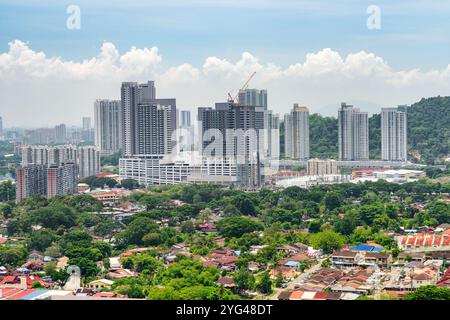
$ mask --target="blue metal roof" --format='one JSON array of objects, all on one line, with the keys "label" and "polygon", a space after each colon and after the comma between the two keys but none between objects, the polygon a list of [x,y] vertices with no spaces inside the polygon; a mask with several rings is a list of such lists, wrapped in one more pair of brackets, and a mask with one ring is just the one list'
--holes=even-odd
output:
[{"label": "blue metal roof", "polygon": [[353,251],[365,251],[376,252],[380,252],[384,250],[384,248],[379,248],[374,246],[363,244],[359,244],[359,245],[353,248],[350,249]]},{"label": "blue metal roof", "polygon": [[21,300],[32,300],[32,299],[37,297],[47,292],[49,290],[37,290],[33,292],[18,299]]},{"label": "blue metal roof", "polygon": [[285,264],[285,266],[293,267],[297,267],[299,264],[299,262],[297,261],[287,261]]}]

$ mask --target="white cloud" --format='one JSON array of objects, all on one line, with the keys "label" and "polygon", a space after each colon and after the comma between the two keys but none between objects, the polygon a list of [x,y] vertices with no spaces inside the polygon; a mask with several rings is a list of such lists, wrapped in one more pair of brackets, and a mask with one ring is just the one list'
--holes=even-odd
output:
[{"label": "white cloud", "polygon": [[0,112],[7,126],[16,125],[41,126],[64,122],[70,124],[79,124],[82,115],[92,115],[93,101],[97,98],[119,98],[121,81],[138,81],[155,80],[159,97],[176,97],[179,107],[193,110],[197,107],[211,105],[215,102],[225,100],[229,91],[235,93],[252,72],[258,72],[249,86],[269,89],[269,103],[276,112],[285,113],[295,101],[307,105],[314,111],[335,114],[340,101],[357,102],[362,109],[367,108],[372,112],[377,111],[374,107],[411,103],[425,96],[450,95],[450,64],[446,69],[425,71],[419,69],[405,70],[396,70],[380,57],[364,51],[349,54],[345,57],[329,48],[306,55],[303,62],[294,63],[284,68],[272,62],[264,62],[248,52],[244,52],[236,62],[222,57],[208,57],[202,65],[197,68],[187,62],[177,66],[163,67],[163,59],[157,47],[147,48],[131,48],[121,55],[113,43],[104,42],[97,56],[78,62],[65,60],[60,57],[49,57],[43,52],[34,51],[28,43],[17,40],[9,43],[9,51],[0,54]]}]

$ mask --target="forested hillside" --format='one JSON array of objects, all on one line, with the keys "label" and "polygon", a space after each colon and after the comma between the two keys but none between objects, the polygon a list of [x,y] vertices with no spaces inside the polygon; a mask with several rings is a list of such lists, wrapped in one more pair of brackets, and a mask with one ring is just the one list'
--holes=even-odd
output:
[{"label": "forested hillside", "polygon": [[412,105],[408,110],[408,119],[410,154],[415,155],[420,162],[433,163],[435,159],[444,158],[450,154],[450,97],[437,97],[424,99]]}]

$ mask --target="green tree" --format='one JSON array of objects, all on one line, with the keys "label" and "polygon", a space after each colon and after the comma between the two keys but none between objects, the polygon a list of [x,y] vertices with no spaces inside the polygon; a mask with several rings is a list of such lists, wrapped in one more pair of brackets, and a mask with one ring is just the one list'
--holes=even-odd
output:
[{"label": "green tree", "polygon": [[337,208],[343,204],[343,200],[341,195],[335,192],[328,192],[324,197],[323,201],[326,208],[331,211]]},{"label": "green tree", "polygon": [[277,288],[281,288],[283,283],[284,279],[281,273],[278,273],[276,278],[275,281],[275,285]]},{"label": "green tree", "polygon": [[40,230],[32,232],[28,241],[28,246],[30,250],[33,250],[44,251],[49,247],[50,247],[55,240],[56,240],[56,237],[54,233],[49,230],[43,229]]},{"label": "green tree", "polygon": [[182,233],[191,234],[195,233],[195,227],[192,221],[191,222],[190,220],[185,222],[181,225],[180,229]]},{"label": "green tree", "polygon": [[260,280],[256,285],[256,289],[260,292],[266,294],[271,293],[272,291],[272,282],[270,278],[270,276],[268,272],[264,272]]},{"label": "green tree", "polygon": [[25,262],[27,255],[27,251],[24,247],[16,246],[13,247],[9,246],[4,245],[0,246],[0,265],[6,265],[15,267],[16,266],[20,265]]},{"label": "green tree", "polygon": [[253,290],[255,286],[255,277],[247,270],[242,268],[233,274],[233,280],[235,285],[238,292],[242,292],[248,290]]},{"label": "green tree", "polygon": [[312,235],[311,239],[311,243],[314,248],[318,248],[322,249],[325,253],[329,253],[336,249],[340,249],[344,245],[345,241],[345,237],[331,230],[320,232]]},{"label": "green tree", "polygon": [[223,236],[228,237],[234,237],[238,238],[243,236],[244,234],[253,232],[262,229],[262,225],[258,222],[245,217],[239,216],[229,216],[231,217],[226,217],[221,220],[217,222],[217,229]]},{"label": "green tree", "polygon": [[429,285],[425,286],[423,286],[412,292],[408,293],[404,296],[404,300],[450,300],[450,289],[448,288],[440,288],[435,286]]},{"label": "green tree", "polygon": [[131,190],[137,189],[139,188],[139,184],[136,180],[132,179],[123,179],[121,182],[121,186],[126,189]]},{"label": "green tree", "polygon": [[158,225],[150,219],[146,217],[138,217],[132,221],[120,235],[121,235],[118,240],[121,245],[125,246],[131,244],[141,245],[144,243],[143,238],[146,235],[150,233],[155,232],[159,229]]},{"label": "green tree", "polygon": [[16,189],[14,184],[9,180],[8,180],[1,183],[0,184],[0,202],[7,202],[15,200],[15,195]]}]

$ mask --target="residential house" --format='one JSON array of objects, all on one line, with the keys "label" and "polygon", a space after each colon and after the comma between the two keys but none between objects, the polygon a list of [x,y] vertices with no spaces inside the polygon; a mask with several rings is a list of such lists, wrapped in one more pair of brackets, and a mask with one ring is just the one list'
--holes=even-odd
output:
[{"label": "residential house", "polygon": [[106,279],[96,279],[98,280],[94,280],[89,283],[88,288],[89,288],[96,291],[100,291],[105,289],[110,290],[114,282],[114,281]]},{"label": "residential house", "polygon": [[357,266],[359,262],[362,258],[361,254],[355,251],[339,250],[337,250],[332,253],[331,258],[332,266],[338,269],[342,269],[353,268]]},{"label": "residential house", "polygon": [[288,280],[295,279],[299,273],[298,272],[295,268],[292,268],[283,266],[279,266],[274,269],[271,270],[269,274],[272,279],[276,279],[280,274],[284,279],[290,279]]},{"label": "residential house", "polygon": [[342,277],[334,284],[329,289],[334,292],[347,293],[353,293],[361,295],[366,295],[370,293],[374,286],[368,281],[374,272],[373,269],[365,269],[357,268],[352,270],[347,273]]},{"label": "residential house", "polygon": [[37,251],[32,251],[29,255],[27,261],[30,262],[34,263],[43,262],[44,256],[44,255]]},{"label": "residential house", "polygon": [[423,232],[413,235],[397,236],[397,243],[398,247],[405,251],[410,252],[421,252],[444,251],[450,251],[450,228],[440,233],[432,232]]},{"label": "residential house", "polygon": [[233,289],[235,286],[233,279],[230,277],[221,277],[215,282],[219,285],[223,286],[225,288]]},{"label": "residential house", "polygon": [[437,284],[438,287],[442,287],[449,288],[450,290],[450,268],[448,268],[445,272],[440,279]]},{"label": "residential house", "polygon": [[108,278],[113,279],[118,279],[132,277],[137,277],[138,275],[138,273],[130,270],[128,269],[118,268],[120,269],[115,269],[110,271],[107,275]]},{"label": "residential house", "polygon": [[292,293],[292,291],[284,291],[280,292],[280,293],[277,298],[279,299],[277,300],[290,300],[290,297]]},{"label": "residential house", "polygon": [[377,266],[381,268],[388,268],[391,266],[392,262],[392,255],[387,253],[371,252],[366,252],[364,256],[364,260],[359,263],[366,266]]},{"label": "residential house", "polygon": [[335,269],[329,268],[322,268],[312,274],[310,278],[306,280],[303,284],[296,286],[296,288],[301,290],[308,291],[323,291],[324,289],[329,287],[338,281],[343,275],[343,271]]},{"label": "residential house", "polygon": [[414,253],[415,252],[409,253],[401,252],[398,254],[397,261],[396,265],[404,265],[412,261],[423,263],[425,260],[425,254],[420,252]]}]

